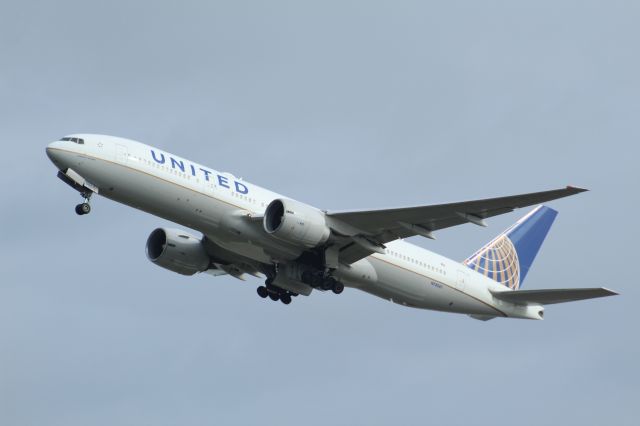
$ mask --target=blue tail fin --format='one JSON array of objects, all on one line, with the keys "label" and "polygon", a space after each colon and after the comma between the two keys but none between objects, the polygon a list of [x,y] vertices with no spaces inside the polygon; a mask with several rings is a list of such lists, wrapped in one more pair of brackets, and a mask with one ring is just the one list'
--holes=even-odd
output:
[{"label": "blue tail fin", "polygon": [[539,206],[502,233],[463,262],[468,267],[514,290],[520,288],[547,234],[557,215],[557,211],[545,206]]}]

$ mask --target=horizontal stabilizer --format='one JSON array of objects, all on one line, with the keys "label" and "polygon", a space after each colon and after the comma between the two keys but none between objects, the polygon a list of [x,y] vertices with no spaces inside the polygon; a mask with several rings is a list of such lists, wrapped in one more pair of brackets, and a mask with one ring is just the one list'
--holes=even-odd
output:
[{"label": "horizontal stabilizer", "polygon": [[501,300],[518,304],[539,304],[544,305],[561,303],[610,296],[619,294],[606,288],[575,288],[573,289],[555,289],[533,290],[505,291],[492,291],[493,296]]}]

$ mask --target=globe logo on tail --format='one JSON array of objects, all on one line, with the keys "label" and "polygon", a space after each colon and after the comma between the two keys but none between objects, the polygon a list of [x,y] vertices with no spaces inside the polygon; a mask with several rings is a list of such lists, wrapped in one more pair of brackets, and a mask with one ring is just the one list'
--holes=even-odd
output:
[{"label": "globe logo on tail", "polygon": [[464,262],[466,266],[514,290],[518,290],[520,283],[520,271],[518,255],[515,247],[507,235],[502,234],[479,250]]}]

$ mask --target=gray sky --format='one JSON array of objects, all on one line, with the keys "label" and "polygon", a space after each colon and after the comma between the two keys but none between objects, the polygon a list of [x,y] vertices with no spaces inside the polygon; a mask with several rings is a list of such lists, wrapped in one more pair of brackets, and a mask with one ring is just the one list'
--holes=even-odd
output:
[{"label": "gray sky", "polygon": [[[474,424],[569,425],[636,424],[640,391],[636,258],[638,239],[638,144],[640,7],[636,1],[541,1],[357,2],[344,1],[190,2],[168,5],[162,2],[10,1],[0,5],[0,141],[4,149],[1,173],[2,275],[0,282],[0,425],[60,425],[347,424],[465,425]],[[354,290],[299,299],[289,306],[266,302],[255,295],[256,280],[245,283],[226,277],[181,277],[148,263],[143,252],[147,234],[164,221],[98,197],[91,215],[79,219],[72,210],[80,198],[57,179],[43,149],[47,143],[73,131],[104,133],[137,139],[321,207],[335,210],[424,204],[541,190],[575,183],[593,191],[550,204],[561,213],[524,285],[528,288],[607,286],[623,293],[620,297],[548,307],[545,321],[499,320],[482,323],[463,316],[402,308]],[[470,225],[439,232],[437,241],[415,240],[416,244],[461,260],[526,212],[522,211],[491,220],[489,230]]]}]

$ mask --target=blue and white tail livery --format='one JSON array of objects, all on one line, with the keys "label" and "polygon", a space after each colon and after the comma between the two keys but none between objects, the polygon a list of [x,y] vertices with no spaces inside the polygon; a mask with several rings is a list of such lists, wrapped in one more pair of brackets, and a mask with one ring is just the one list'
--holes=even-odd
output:
[{"label": "blue and white tail livery", "polygon": [[468,267],[514,290],[519,290],[537,254],[557,215],[557,211],[545,206],[539,206],[510,227],[463,262]]}]

